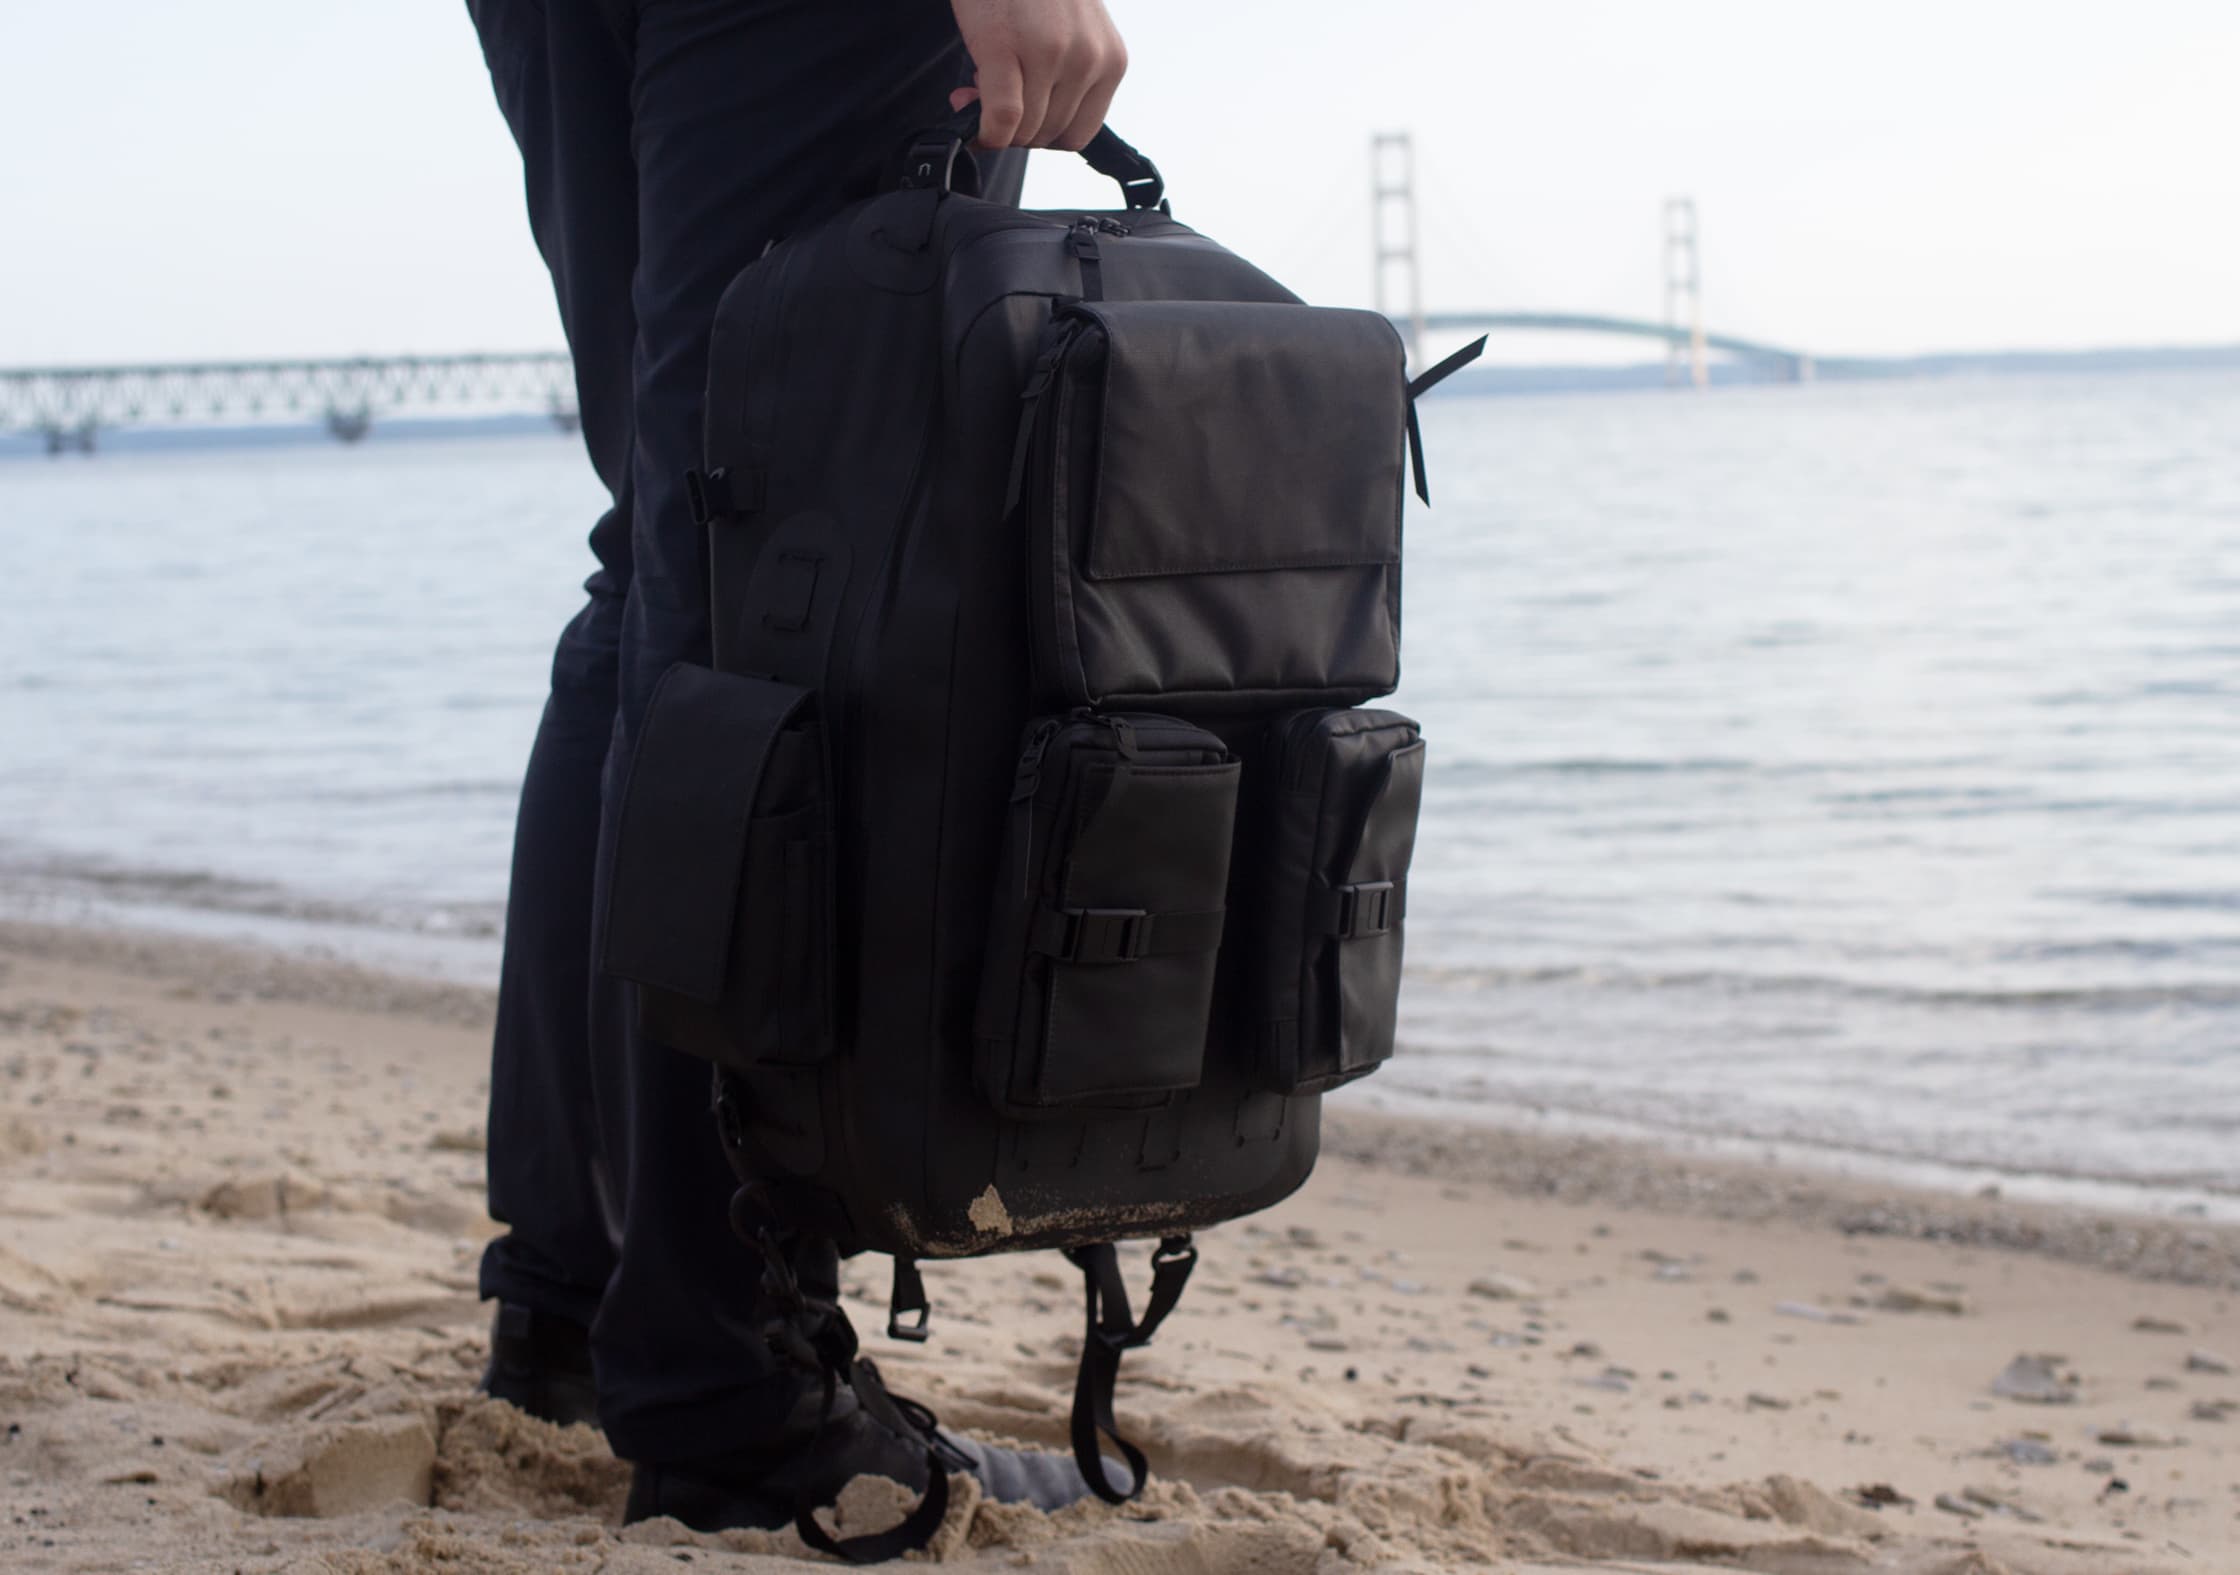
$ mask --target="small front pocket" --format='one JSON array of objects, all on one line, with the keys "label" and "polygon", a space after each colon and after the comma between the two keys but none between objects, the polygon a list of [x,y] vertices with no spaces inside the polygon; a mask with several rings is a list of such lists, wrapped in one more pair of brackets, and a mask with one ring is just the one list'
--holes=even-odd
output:
[{"label": "small front pocket", "polygon": [[977,1019],[977,1074],[984,1093],[1002,1112],[1020,1117],[1136,1110],[1158,1105],[1199,1082],[1207,1037],[1241,767],[1214,736],[1172,718],[1080,715],[1030,729],[1015,779]]},{"label": "small front pocket", "polygon": [[812,1062],[831,1048],[832,882],[824,757],[811,694],[797,687],[678,663],[657,687],[632,761],[608,883],[603,959],[606,972],[638,984],[640,1022],[655,1041],[735,1067]]},{"label": "small front pocket", "polygon": [[1027,392],[1029,429],[1015,455],[1026,521],[1035,685],[1045,703],[1241,711],[1291,703],[1349,703],[1389,692],[1397,681],[1403,452],[1407,407],[1400,341],[1390,324],[1373,313],[1261,302],[1097,302],[1069,304],[1054,320]]},{"label": "small front pocket", "polygon": [[1262,869],[1251,873],[1259,939],[1252,996],[1262,1081],[1284,1094],[1323,1091],[1371,1072],[1391,1055],[1402,964],[1406,886],[1421,799],[1425,749],[1416,723],[1386,710],[1300,712],[1273,727],[1268,741],[1268,832]]}]

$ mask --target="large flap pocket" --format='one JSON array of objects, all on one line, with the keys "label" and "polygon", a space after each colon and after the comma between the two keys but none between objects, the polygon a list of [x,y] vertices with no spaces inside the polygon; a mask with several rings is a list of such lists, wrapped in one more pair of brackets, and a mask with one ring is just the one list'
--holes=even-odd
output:
[{"label": "large flap pocket", "polygon": [[1392,326],[1374,313],[1261,303],[1163,302],[1084,306],[1106,336],[1100,431],[1084,571],[1094,579],[1393,564],[1399,559],[1405,393],[1400,344]]},{"label": "large flap pocket", "polygon": [[822,753],[811,694],[797,687],[678,663],[659,682],[633,756],[608,881],[603,963],[607,972],[640,984],[647,1027],[675,1047],[737,1064],[814,1059],[826,1048],[829,992],[829,855]]},{"label": "large flap pocket", "polygon": [[1386,692],[1397,682],[1400,550],[1407,398],[1399,338],[1377,314],[1285,304],[1218,302],[1091,302],[1064,308],[1029,393],[1036,430],[1027,493],[1036,680],[1045,702],[1108,705],[1157,698],[1161,706],[1244,709],[1277,699],[1351,701]]}]

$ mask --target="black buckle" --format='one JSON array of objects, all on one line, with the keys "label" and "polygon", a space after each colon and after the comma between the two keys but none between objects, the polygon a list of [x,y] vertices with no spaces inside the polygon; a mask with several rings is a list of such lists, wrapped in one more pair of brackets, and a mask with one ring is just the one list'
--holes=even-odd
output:
[{"label": "black buckle", "polygon": [[951,133],[938,136],[928,136],[912,143],[905,154],[900,187],[906,190],[931,189],[946,192],[951,190],[955,162],[965,146],[962,140]]},{"label": "black buckle", "polygon": [[1392,928],[1395,884],[1389,880],[1344,886],[1337,889],[1339,900],[1337,932],[1340,938],[1350,940],[1388,934]]},{"label": "black buckle", "polygon": [[1150,913],[1139,909],[1063,909],[1066,924],[1059,959],[1072,963],[1105,964],[1137,961],[1149,955]]}]

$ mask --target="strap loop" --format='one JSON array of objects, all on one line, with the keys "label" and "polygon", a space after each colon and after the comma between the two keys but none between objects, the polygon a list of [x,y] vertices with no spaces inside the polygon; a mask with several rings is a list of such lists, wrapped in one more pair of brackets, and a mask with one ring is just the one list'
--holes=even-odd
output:
[{"label": "strap loop", "polygon": [[1487,336],[1482,336],[1456,351],[1406,385],[1407,400],[1406,433],[1416,494],[1426,505],[1430,503],[1422,442],[1415,403],[1425,393],[1458,370],[1476,360],[1485,350]]},{"label": "strap loop", "polygon": [[[1071,1440],[1077,1467],[1094,1493],[1107,1503],[1120,1504],[1138,1497],[1149,1478],[1148,1462],[1142,1451],[1119,1434],[1112,1404],[1122,1353],[1147,1344],[1179,1300],[1199,1256],[1188,1233],[1163,1238],[1153,1255],[1153,1285],[1141,1321],[1132,1318],[1114,1244],[1107,1243],[1067,1250],[1066,1255],[1083,1272],[1086,1292],[1086,1328],[1071,1417]],[[1113,1484],[1106,1469],[1103,1440],[1120,1450],[1131,1477],[1125,1491]]]},{"label": "strap loop", "polygon": [[[889,1337],[911,1343],[924,1343],[929,1337],[930,1308],[926,1290],[915,1260],[903,1255],[894,1258],[887,1333]],[[907,1314],[915,1314],[914,1321],[904,1322]]]}]

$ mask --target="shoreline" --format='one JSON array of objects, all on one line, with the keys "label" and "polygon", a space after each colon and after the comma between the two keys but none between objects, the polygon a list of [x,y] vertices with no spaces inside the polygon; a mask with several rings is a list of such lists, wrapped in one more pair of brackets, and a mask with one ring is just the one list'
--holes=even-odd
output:
[{"label": "shoreline", "polygon": [[[1349,1571],[1654,1572],[1743,1568],[1772,1575],[2184,1575],[2240,1568],[2240,1311],[2232,1294],[2235,1233],[2217,1227],[1898,1189],[1619,1142],[1332,1109],[1321,1164],[1302,1192],[1265,1213],[1203,1234],[1205,1257],[1176,1319],[1123,1367],[1119,1415],[1157,1474],[1141,1502],[1045,1515],[982,1504],[963,1487],[936,1547],[943,1562],[1077,1575],[1349,1575]],[[250,1575],[536,1575],[572,1567],[647,1575],[685,1561],[733,1575],[817,1570],[792,1532],[697,1535],[669,1521],[619,1525],[628,1472],[590,1428],[555,1429],[474,1395],[487,1341],[475,1261],[493,1231],[481,1194],[489,992],[199,940],[0,923],[0,1460],[0,1562],[30,1574],[135,1567]],[[884,1340],[880,1265],[848,1265],[843,1294],[890,1381],[973,1435],[1063,1448],[1080,1330],[1079,1284],[1050,1253],[924,1265],[937,1331],[929,1348]],[[2038,1362],[2037,1394],[1997,1386],[2019,1356]],[[879,1492],[850,1498],[878,1522]]]},{"label": "shoreline", "polygon": [[[1468,1114],[1433,1113],[1412,1099],[1384,1109],[1368,1083],[1362,1099],[1339,1095],[1325,1102],[1323,1152],[1401,1174],[1467,1180],[1509,1195],[1672,1212],[1743,1223],[1781,1219],[1854,1235],[1881,1235],[2029,1252],[2144,1279],[2240,1290],[2240,1221],[2193,1214],[2142,1187],[2140,1200],[2007,1196],[2007,1186],[2041,1179],[1982,1170],[1963,1187],[1901,1180],[1908,1161],[1697,1134],[1602,1133],[1566,1117],[1528,1124],[1487,1107],[1461,1106]],[[0,953],[212,986],[212,997],[330,1006],[487,1030],[494,1011],[495,992],[482,986],[382,968],[365,962],[185,934],[0,918]],[[1779,1149],[1785,1158],[1768,1160],[1742,1151]]]}]

